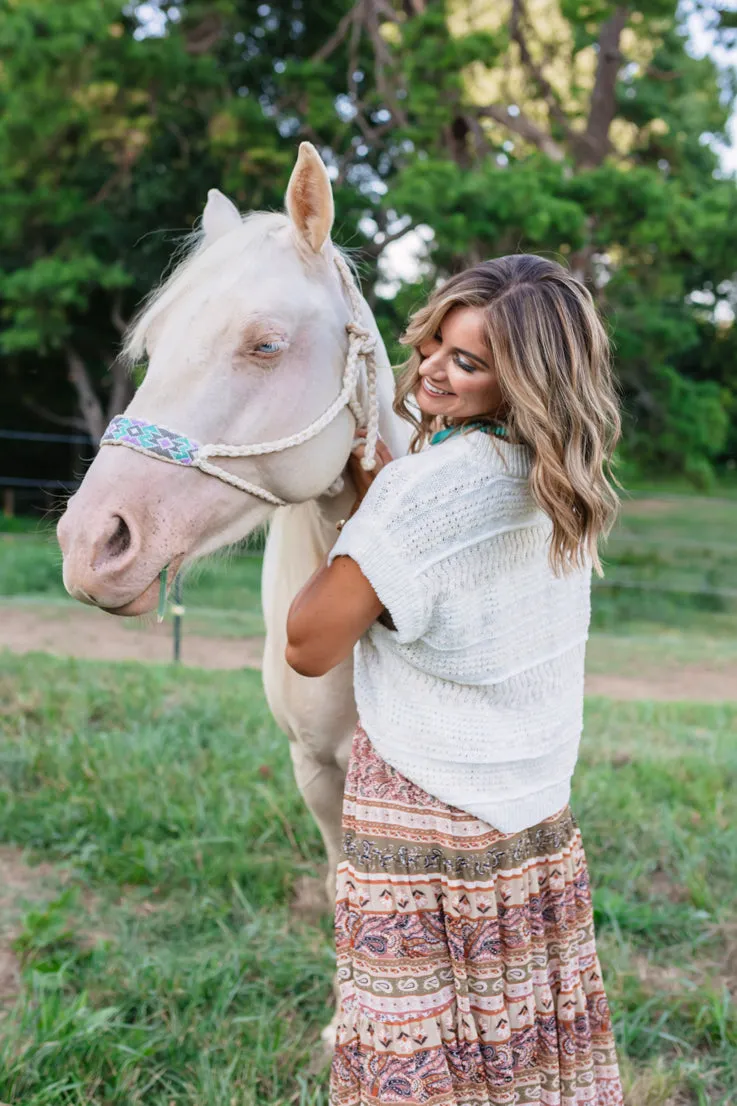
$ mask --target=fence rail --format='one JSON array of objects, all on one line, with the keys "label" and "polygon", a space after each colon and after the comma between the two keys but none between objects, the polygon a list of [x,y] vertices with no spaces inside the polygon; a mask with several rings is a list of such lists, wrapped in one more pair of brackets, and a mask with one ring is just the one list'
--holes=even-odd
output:
[{"label": "fence rail", "polygon": [[79,487],[81,481],[73,479],[66,480],[56,479],[47,479],[12,477],[0,476],[0,487],[39,488],[39,489],[50,488],[58,488],[63,489]]},{"label": "fence rail", "polygon": [[86,434],[66,435],[54,433],[41,432],[19,431],[0,429],[0,439],[27,441],[37,441],[72,444],[91,444],[92,440],[90,436]]},{"label": "fence rail", "polygon": [[[81,480],[74,478],[65,479],[53,478],[43,478],[0,475],[0,489],[2,489],[2,512],[7,517],[13,517],[16,509],[15,490],[20,489],[44,491],[73,491],[79,487]],[[87,433],[67,433],[14,430],[0,427],[0,440],[22,442],[62,444],[92,446],[92,439]]]}]

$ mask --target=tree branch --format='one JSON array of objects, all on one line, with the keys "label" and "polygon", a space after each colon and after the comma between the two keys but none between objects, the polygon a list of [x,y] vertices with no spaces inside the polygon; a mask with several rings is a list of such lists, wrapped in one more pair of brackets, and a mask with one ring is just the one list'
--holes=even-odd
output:
[{"label": "tree branch", "polygon": [[387,246],[391,243],[401,238],[412,230],[411,223],[393,232],[380,231],[385,235],[381,242],[372,241],[361,248],[361,253],[374,260],[378,258]]},{"label": "tree branch", "polygon": [[569,267],[572,275],[581,282],[589,286],[591,291],[595,291],[591,286],[593,282],[593,260],[595,251],[595,247],[590,243],[584,246],[570,255],[569,262]]},{"label": "tree branch", "polygon": [[80,431],[87,432],[88,428],[84,420],[78,417],[61,416],[50,410],[38,403],[30,397],[24,396],[21,399],[23,406],[33,413],[53,424],[61,427],[70,428]]},{"label": "tree branch", "polygon": [[381,34],[379,20],[379,15],[382,10],[381,4],[375,0],[366,0],[364,9],[365,17],[365,28],[374,50],[374,73],[377,89],[389,106],[396,121],[401,126],[406,126],[408,122],[406,113],[398,101],[395,90],[390,84],[386,76],[385,70],[390,69],[392,60],[388,47]]},{"label": "tree branch", "polygon": [[196,56],[206,53],[219,41],[223,32],[223,21],[221,15],[215,11],[205,15],[203,19],[195,26],[185,33],[185,48],[188,54]]},{"label": "tree branch", "polygon": [[407,117],[397,98],[395,91],[385,72],[392,67],[392,55],[381,33],[380,20],[398,23],[396,12],[383,0],[357,0],[353,7],[342,17],[333,33],[313,55],[310,60],[314,62],[325,61],[348,39],[348,63],[347,83],[349,91],[360,112],[356,121],[367,141],[373,141],[381,132],[372,128],[358,104],[358,88],[353,74],[358,67],[358,49],[362,32],[366,34],[374,52],[376,87],[392,114],[391,125],[406,125]]},{"label": "tree branch", "polygon": [[135,391],[135,385],[127,365],[121,358],[117,357],[112,361],[109,372],[112,379],[112,386],[108,406],[107,416],[108,422],[114,417],[124,411],[132,398]]},{"label": "tree branch", "polygon": [[466,118],[470,131],[473,135],[475,144],[475,155],[477,160],[490,152],[492,148],[487,136],[480,122],[478,114],[472,114],[466,113]]},{"label": "tree branch", "polygon": [[655,80],[667,82],[682,78],[684,74],[682,70],[674,70],[668,71],[659,69],[652,65],[648,65],[646,69],[647,76]]},{"label": "tree branch", "polygon": [[493,119],[513,132],[534,145],[554,161],[563,161],[566,155],[564,149],[545,131],[521,112],[517,116],[510,115],[508,109],[497,105],[488,105],[484,107],[466,107],[464,110],[478,117],[487,117]]},{"label": "tree branch", "polygon": [[360,22],[365,0],[357,0],[353,7],[341,18],[335,31],[321,47],[312,56],[310,60],[316,62],[327,60],[342,43],[353,23]]},{"label": "tree branch", "polygon": [[524,25],[526,18],[526,12],[523,0],[512,0],[512,6],[510,18],[510,36],[519,48],[521,61],[545,102],[552,118],[559,124],[568,142],[575,137],[570,127],[568,118],[561,105],[556,92],[532,57],[527,41]]},{"label": "tree branch", "polygon": [[121,312],[122,304],[122,291],[117,290],[113,297],[110,315],[111,321],[121,337],[125,333],[128,327],[128,320],[124,319]]},{"label": "tree branch", "polygon": [[627,9],[620,5],[602,25],[599,41],[598,64],[585,133],[576,139],[577,161],[580,167],[593,167],[600,164],[610,149],[609,131],[616,112],[615,86],[622,60],[619,41],[627,19]]}]

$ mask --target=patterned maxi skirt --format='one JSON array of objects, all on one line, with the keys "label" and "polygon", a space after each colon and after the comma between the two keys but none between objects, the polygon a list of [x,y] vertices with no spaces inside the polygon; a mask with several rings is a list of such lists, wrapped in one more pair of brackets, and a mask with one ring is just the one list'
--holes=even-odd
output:
[{"label": "patterned maxi skirt", "polygon": [[330,1085],[330,1106],[583,1106],[623,1106],[623,1098],[608,1007],[595,945],[589,881],[580,832],[568,806],[529,830],[506,836],[472,816],[436,800],[385,763],[359,725],[355,735],[346,785],[343,820],[344,844],[337,882],[336,933],[340,1010]]}]

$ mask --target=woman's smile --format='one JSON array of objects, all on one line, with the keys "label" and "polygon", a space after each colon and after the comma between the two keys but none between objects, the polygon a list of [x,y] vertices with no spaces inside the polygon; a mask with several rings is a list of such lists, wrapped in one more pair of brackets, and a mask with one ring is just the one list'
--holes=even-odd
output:
[{"label": "woman's smile", "polygon": [[453,395],[454,393],[450,391],[441,389],[441,388],[431,383],[427,378],[423,378],[423,386],[428,393],[433,396],[442,396]]}]

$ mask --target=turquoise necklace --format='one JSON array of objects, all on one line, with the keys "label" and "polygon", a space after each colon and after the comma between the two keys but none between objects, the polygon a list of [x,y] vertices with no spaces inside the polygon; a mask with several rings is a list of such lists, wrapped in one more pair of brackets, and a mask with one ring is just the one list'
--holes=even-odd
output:
[{"label": "turquoise necklace", "polygon": [[491,424],[479,422],[475,422],[461,426],[455,426],[446,428],[435,433],[430,439],[430,445],[438,444],[454,434],[462,430],[479,430],[485,433],[502,438],[507,438],[507,430],[502,424]]}]

